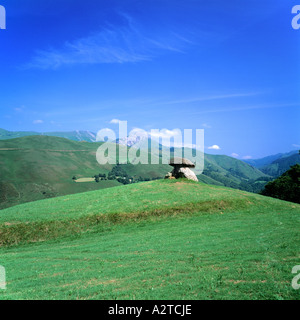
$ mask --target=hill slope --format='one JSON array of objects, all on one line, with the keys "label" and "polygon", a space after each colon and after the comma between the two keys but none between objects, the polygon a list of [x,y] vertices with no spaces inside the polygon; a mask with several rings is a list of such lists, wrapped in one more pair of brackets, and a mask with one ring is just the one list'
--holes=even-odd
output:
[{"label": "hill slope", "polygon": [[79,177],[92,177],[100,169],[96,161],[95,153],[99,144],[81,143],[61,138],[44,136],[29,136],[23,138],[0,141],[0,163],[1,167],[0,178],[0,208],[7,207],[16,204],[61,195],[98,189],[104,187],[110,187],[120,184],[114,181],[104,181],[99,184],[77,184],[71,179],[75,174]]},{"label": "hill slope", "polygon": [[[68,194],[88,191],[111,187],[121,184],[115,180],[109,181],[101,181],[98,183],[75,183],[72,179],[73,175],[77,178],[90,178],[99,173],[106,174],[112,169],[113,165],[100,166],[96,159],[96,152],[101,143],[78,142],[63,138],[44,136],[29,136],[16,139],[4,140],[0,141],[0,163],[1,167],[0,176],[0,209],[21,203]],[[148,177],[163,177],[170,169],[169,165],[145,166],[138,165],[136,166],[128,166],[128,171],[132,171],[132,167],[134,167],[134,172],[137,176]]]},{"label": "hill slope", "polygon": [[291,168],[278,178],[273,181],[268,183],[265,187],[261,194],[272,197],[292,202],[299,203],[300,205],[300,165],[298,164],[291,167]]},{"label": "hill slope", "polygon": [[290,203],[242,191],[183,180],[176,181],[160,180],[50,199],[24,204],[0,211],[0,262],[7,270],[7,290],[0,291],[0,299],[282,299],[298,299],[298,292],[291,287],[292,269],[299,261],[299,249],[300,205]]}]

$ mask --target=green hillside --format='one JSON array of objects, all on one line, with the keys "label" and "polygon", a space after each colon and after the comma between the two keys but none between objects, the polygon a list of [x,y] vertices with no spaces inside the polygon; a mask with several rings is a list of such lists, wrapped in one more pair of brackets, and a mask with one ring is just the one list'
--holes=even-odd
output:
[{"label": "green hillside", "polygon": [[300,165],[296,164],[287,171],[282,175],[273,181],[269,182],[262,191],[261,194],[279,199],[292,202],[299,203],[300,205]]},{"label": "green hillside", "polygon": [[[113,165],[100,166],[96,160],[96,152],[101,143],[79,142],[57,137],[43,136],[28,136],[20,138],[0,141],[0,209],[9,207],[18,204],[57,196],[101,189],[121,185],[117,180],[101,181],[97,183],[75,183],[71,178],[91,178],[100,173],[107,175],[112,169]],[[250,191],[260,191],[266,182],[267,176],[258,170],[243,162],[226,156],[205,155],[205,169],[202,175],[198,176],[199,180],[206,183],[243,189]],[[168,171],[173,169],[167,165],[133,165],[129,164],[122,166],[126,173],[136,179],[154,179],[158,177],[163,178]],[[127,148],[122,145],[118,148]]]},{"label": "green hillside", "polygon": [[271,177],[260,171],[260,170],[253,167],[240,160],[228,156],[222,155],[213,155],[205,154],[205,162],[204,169],[202,177],[199,175],[199,180],[203,182],[218,185],[222,185],[228,187],[244,190],[252,192],[259,192],[271,178]]},{"label": "green hillside", "polygon": [[261,177],[265,176],[261,171],[248,165],[241,161],[237,159],[228,156],[222,155],[212,155],[206,154],[205,159],[206,163],[205,164],[205,169],[210,170],[221,173],[230,178],[238,184],[242,179],[248,180],[246,179],[257,179]]},{"label": "green hillside", "polygon": [[96,161],[95,153],[99,144],[81,143],[61,138],[44,136],[30,136],[17,139],[6,140],[0,141],[0,163],[1,167],[0,178],[0,208],[6,207],[20,203],[52,197],[59,195],[81,192],[120,185],[115,181],[101,181],[101,183],[78,184],[71,180],[73,176],[82,177],[91,177],[99,171],[107,172],[109,168],[100,168]]},{"label": "green hillside", "polygon": [[7,290],[0,290],[0,299],[281,299],[300,299],[299,292],[291,287],[293,266],[299,264],[300,226],[300,205],[241,191],[184,180],[159,180],[78,194],[24,204],[0,211],[0,264],[6,268],[7,279]]},{"label": "green hillside", "polygon": [[[0,141],[0,163],[1,167],[0,176],[0,209],[21,203],[64,195],[113,187],[121,184],[115,180],[101,181],[98,183],[75,183],[71,178],[75,176],[77,179],[89,177],[90,178],[99,173],[106,174],[112,169],[113,165],[100,166],[96,159],[96,152],[101,143],[78,142],[67,139],[57,137],[41,136],[29,136],[16,139],[4,140]],[[165,173],[172,169],[168,165],[146,166],[136,166],[128,165],[128,171],[132,173],[132,167],[134,167],[134,175],[146,178],[164,177]]]}]

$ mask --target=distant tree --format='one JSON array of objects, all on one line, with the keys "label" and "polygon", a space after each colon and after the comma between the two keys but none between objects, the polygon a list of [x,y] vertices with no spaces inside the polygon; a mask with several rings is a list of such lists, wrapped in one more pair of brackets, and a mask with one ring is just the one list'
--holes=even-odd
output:
[{"label": "distant tree", "polygon": [[75,176],[73,176],[72,180],[77,180],[77,177]]},{"label": "distant tree", "polygon": [[122,177],[124,178],[117,178],[117,180],[120,184],[121,183],[125,185],[130,184],[132,183],[130,179],[126,177]]},{"label": "distant tree", "polygon": [[119,164],[118,164],[112,168],[111,172],[108,173],[108,177],[112,176],[119,177],[128,177],[128,175],[126,171],[124,170],[124,166]]},{"label": "distant tree", "polygon": [[297,203],[300,203],[300,165],[296,164],[278,178],[273,181],[269,182],[261,193],[263,195]]},{"label": "distant tree", "polygon": [[95,175],[94,178],[95,178],[95,182],[97,182],[97,184],[100,180],[99,175]]},{"label": "distant tree", "polygon": [[124,185],[131,184],[131,179],[127,178],[125,178],[123,182]]}]

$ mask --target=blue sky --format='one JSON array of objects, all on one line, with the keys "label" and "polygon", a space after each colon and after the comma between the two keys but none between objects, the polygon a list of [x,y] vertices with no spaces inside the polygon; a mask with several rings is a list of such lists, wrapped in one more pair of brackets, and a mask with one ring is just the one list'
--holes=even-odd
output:
[{"label": "blue sky", "polygon": [[232,155],[239,158],[256,158],[300,148],[300,97],[299,93],[300,83],[300,30],[294,30],[291,25],[293,6],[300,3],[287,0],[256,0],[242,1],[226,0],[87,0],[83,1],[67,0],[38,1],[0,0],[7,13],[7,30],[0,30],[0,128],[14,131],[25,130],[44,132],[51,131],[89,130],[95,132],[106,127],[117,130],[116,124],[110,123],[112,119],[127,120],[129,128],[156,129],[205,129],[205,146],[208,153]]}]

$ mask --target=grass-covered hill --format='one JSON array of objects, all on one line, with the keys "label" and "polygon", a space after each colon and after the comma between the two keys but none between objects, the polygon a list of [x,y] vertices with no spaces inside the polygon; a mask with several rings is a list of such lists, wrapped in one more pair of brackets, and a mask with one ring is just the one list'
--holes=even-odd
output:
[{"label": "grass-covered hill", "polygon": [[300,164],[295,164],[297,165],[292,166],[289,170],[279,177],[273,181],[269,182],[265,187],[261,194],[279,199],[287,201],[294,202],[300,204]]},{"label": "grass-covered hill", "polygon": [[[112,169],[113,165],[100,166],[96,159],[96,152],[101,143],[78,142],[67,139],[57,137],[41,136],[29,136],[20,138],[0,141],[0,208],[4,208],[17,204],[62,195],[88,191],[111,187],[121,184],[115,180],[107,181],[101,181],[98,183],[75,183],[72,179],[75,175],[77,179],[89,177],[90,178],[99,173],[107,174]],[[159,166],[134,166],[136,175],[144,177],[163,177],[169,169],[169,165],[161,165]],[[133,165],[127,168],[132,170]]]},{"label": "grass-covered hill", "polygon": [[[73,141],[69,139],[39,135],[6,140],[0,140],[0,209],[22,203],[63,195],[95,190],[121,185],[117,180],[81,183],[72,182],[72,177],[90,179],[99,173],[106,174],[112,170],[113,165],[100,166],[96,159],[96,152],[101,143],[93,143]],[[202,175],[198,176],[199,180],[205,183],[244,189],[250,191],[260,191],[268,178],[264,173],[239,160],[224,156],[205,155],[205,169]],[[145,179],[163,178],[168,171],[173,169],[167,165],[129,165],[122,166],[129,176]],[[123,145],[118,148],[128,148]]]},{"label": "grass-covered hill", "polygon": [[262,189],[266,182],[270,180],[270,176],[263,173],[258,169],[251,166],[242,161],[228,156],[222,155],[212,155],[206,154],[204,159],[205,163],[203,174],[202,176],[199,176],[199,180],[205,182],[212,184],[221,185],[234,188],[253,192],[257,192]]},{"label": "grass-covered hill", "polygon": [[29,136],[21,138],[0,141],[0,163],[1,167],[0,176],[0,208],[7,207],[15,204],[42,199],[59,195],[94,190],[103,187],[108,187],[118,185],[118,183],[111,181],[104,181],[99,184],[77,184],[71,179],[75,174],[79,177],[92,177],[98,171],[95,154],[97,146],[89,143],[77,142],[61,138],[44,136]]},{"label": "grass-covered hill", "polygon": [[283,299],[300,299],[299,291],[292,289],[291,282],[294,276],[291,272],[292,268],[299,263],[300,227],[300,205],[237,190],[182,180],[158,180],[32,202],[6,209],[0,211],[0,264],[6,268],[7,290],[0,290],[0,299]]}]

